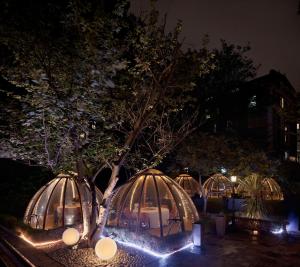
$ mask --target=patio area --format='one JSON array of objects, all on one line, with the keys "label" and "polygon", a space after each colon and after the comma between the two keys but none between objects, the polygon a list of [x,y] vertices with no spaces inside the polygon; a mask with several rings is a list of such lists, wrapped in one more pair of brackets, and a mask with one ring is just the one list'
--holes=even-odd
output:
[{"label": "patio area", "polygon": [[92,249],[82,248],[74,250],[56,247],[42,249],[51,257],[65,266],[79,267],[86,266],[176,266],[199,266],[222,267],[232,266],[253,267],[279,266],[282,267],[295,267],[300,265],[300,237],[294,236],[273,235],[265,236],[251,236],[247,234],[239,233],[231,233],[222,238],[218,238],[213,235],[206,235],[204,238],[204,245],[200,253],[193,248],[186,249],[164,258],[155,257],[136,249],[123,246],[118,243],[118,253],[112,262],[103,262],[95,256]]}]

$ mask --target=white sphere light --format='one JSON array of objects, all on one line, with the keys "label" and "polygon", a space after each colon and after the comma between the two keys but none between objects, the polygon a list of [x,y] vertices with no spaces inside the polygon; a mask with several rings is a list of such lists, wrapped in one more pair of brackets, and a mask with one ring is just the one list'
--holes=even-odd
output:
[{"label": "white sphere light", "polygon": [[78,230],[74,228],[68,228],[63,232],[62,239],[65,244],[69,246],[73,246],[77,244],[80,238],[80,235]]},{"label": "white sphere light", "polygon": [[98,240],[95,247],[95,252],[98,257],[102,260],[108,260],[112,259],[115,255],[117,251],[117,246],[116,242],[112,239],[108,237],[105,237],[105,238]]}]

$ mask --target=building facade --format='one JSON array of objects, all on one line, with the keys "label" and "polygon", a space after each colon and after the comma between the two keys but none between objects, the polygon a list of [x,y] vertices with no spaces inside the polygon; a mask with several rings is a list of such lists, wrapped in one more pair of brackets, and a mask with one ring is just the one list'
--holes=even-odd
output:
[{"label": "building facade", "polygon": [[220,133],[233,131],[243,138],[247,138],[270,155],[285,160],[300,161],[300,132],[299,125],[300,121],[297,120],[297,93],[286,77],[277,71],[271,70],[269,74],[265,75],[243,84],[238,88],[234,88],[231,93],[223,96],[216,102],[211,104],[212,109],[206,108],[206,116],[207,122],[205,127],[210,128],[211,131]]}]

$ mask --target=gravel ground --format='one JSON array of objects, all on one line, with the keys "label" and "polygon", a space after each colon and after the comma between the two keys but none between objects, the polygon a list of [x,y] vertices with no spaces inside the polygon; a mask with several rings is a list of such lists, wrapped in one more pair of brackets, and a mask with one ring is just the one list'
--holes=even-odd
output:
[{"label": "gravel ground", "polygon": [[141,253],[137,254],[137,253],[130,249],[126,248],[126,250],[122,247],[118,245],[118,251],[116,255],[113,260],[109,261],[103,261],[98,258],[95,254],[93,249],[89,248],[82,248],[74,249],[64,248],[60,248],[54,251],[48,253],[48,255],[54,259],[67,267],[86,267],[107,266],[112,267],[139,266],[145,266],[146,262],[150,262],[154,259],[150,256],[144,255]]}]

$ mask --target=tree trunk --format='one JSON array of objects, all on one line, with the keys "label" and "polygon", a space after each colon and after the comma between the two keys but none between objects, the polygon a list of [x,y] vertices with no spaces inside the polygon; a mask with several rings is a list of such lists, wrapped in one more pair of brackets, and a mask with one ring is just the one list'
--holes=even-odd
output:
[{"label": "tree trunk", "polygon": [[207,208],[207,192],[205,192],[205,188],[204,190],[202,182],[202,177],[200,173],[200,170],[199,173],[199,184],[201,193],[203,200],[203,213],[206,214]]},{"label": "tree trunk", "polygon": [[[81,199],[82,210],[83,224],[83,231],[82,235],[84,239],[90,231],[89,222],[90,218],[89,209],[90,209],[89,204],[87,201],[83,201],[83,199]],[[77,178],[79,185],[79,192],[81,196],[84,196],[85,195],[84,188],[84,182],[85,184],[84,178],[84,174],[83,163],[81,159],[77,159],[76,163],[76,167],[77,173],[78,174]]]},{"label": "tree trunk", "polygon": [[92,246],[92,241],[93,233],[95,230],[97,226],[98,208],[98,206],[96,194],[96,189],[95,184],[93,181],[89,181],[90,189],[91,189],[92,201],[92,205],[91,214],[89,220],[89,230],[88,234],[89,246]]},{"label": "tree trunk", "polygon": [[97,236],[97,238],[99,238],[103,235],[103,231],[108,217],[109,209],[111,201],[113,195],[112,193],[115,186],[118,180],[118,177],[120,169],[120,165],[113,165],[112,172],[109,183],[108,187],[105,191],[103,198],[102,205],[101,203],[100,209],[99,220],[98,218],[99,223],[94,229],[91,234],[90,242],[90,246],[92,246]]},{"label": "tree trunk", "polygon": [[207,210],[207,199],[208,201],[207,196],[206,194],[204,197],[203,195],[204,204],[203,209],[203,213],[206,214]]}]

